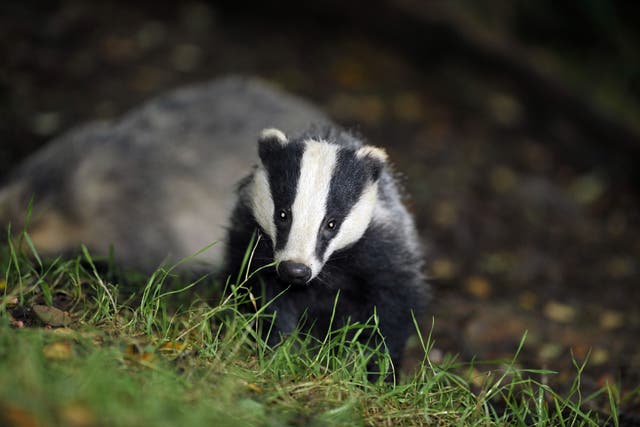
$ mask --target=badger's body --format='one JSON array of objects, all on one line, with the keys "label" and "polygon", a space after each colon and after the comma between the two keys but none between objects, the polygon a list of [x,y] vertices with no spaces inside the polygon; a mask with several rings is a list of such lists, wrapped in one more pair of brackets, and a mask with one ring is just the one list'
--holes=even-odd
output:
[{"label": "badger's body", "polygon": [[[112,246],[118,266],[149,273],[163,262],[170,264],[193,254],[204,247],[224,238],[226,222],[233,207],[235,186],[256,161],[255,138],[264,127],[277,126],[290,131],[328,120],[322,112],[303,100],[285,93],[260,80],[237,77],[229,77],[180,89],[151,100],[115,121],[88,124],[72,130],[52,141],[14,170],[0,191],[0,226],[5,234],[9,222],[15,234],[23,227],[29,203],[33,197],[33,207],[28,231],[42,256],[52,256],[77,251],[81,244],[87,245],[94,256],[108,255]],[[190,270],[197,267],[202,271],[221,266],[223,244],[218,244],[194,261],[182,265]]]},{"label": "badger's body", "polygon": [[322,338],[334,314],[333,326],[340,326],[349,321],[365,323],[377,314],[380,330],[395,367],[399,365],[405,342],[412,329],[412,312],[418,314],[426,302],[426,287],[422,274],[423,259],[413,221],[402,202],[398,188],[388,167],[384,150],[364,145],[352,135],[336,128],[327,127],[313,129],[290,138],[276,129],[264,130],[259,141],[259,165],[240,185],[238,202],[232,215],[227,243],[227,273],[232,274],[239,269],[249,241],[256,229],[260,235],[253,257],[253,269],[275,261],[278,267],[263,270],[249,284],[257,295],[263,294],[268,303],[267,311],[276,314],[268,337],[272,343],[293,331],[303,319],[313,327],[313,332]]}]

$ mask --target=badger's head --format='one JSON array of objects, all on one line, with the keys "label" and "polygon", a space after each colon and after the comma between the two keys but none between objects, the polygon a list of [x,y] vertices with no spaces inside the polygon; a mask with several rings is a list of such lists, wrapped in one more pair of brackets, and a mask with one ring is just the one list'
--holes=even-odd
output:
[{"label": "badger's head", "polygon": [[298,284],[308,283],[320,273],[325,263],[334,252],[347,247],[358,241],[364,234],[372,219],[377,199],[379,178],[386,159],[386,154],[382,149],[370,146],[350,148],[324,140],[305,137],[289,140],[284,133],[276,129],[265,129],[258,140],[260,163],[256,169],[250,191],[250,203],[255,219],[273,243],[277,272],[281,279],[289,283]]}]

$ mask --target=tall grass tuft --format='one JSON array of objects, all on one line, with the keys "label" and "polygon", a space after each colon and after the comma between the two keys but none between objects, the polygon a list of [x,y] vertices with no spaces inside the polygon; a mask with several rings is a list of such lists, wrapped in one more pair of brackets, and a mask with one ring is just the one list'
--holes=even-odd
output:
[{"label": "tall grass tuft", "polygon": [[[616,426],[620,398],[613,384],[588,397],[581,394],[581,377],[586,363],[575,363],[576,376],[568,395],[561,396],[545,383],[544,378],[555,374],[546,370],[517,368],[516,360],[526,338],[525,334],[512,360],[506,362],[464,363],[450,355],[437,365],[427,357],[433,345],[430,333],[421,333],[417,320],[413,322],[425,358],[412,373],[404,373],[394,385],[383,381],[394,369],[383,347],[373,348],[359,338],[379,333],[375,314],[369,322],[330,329],[325,336],[318,338],[301,329],[271,348],[267,342],[270,315],[266,312],[269,302],[252,293],[246,284],[257,272],[252,266],[252,245],[248,249],[240,272],[219,285],[215,298],[205,298],[193,291],[204,283],[213,283],[209,275],[183,281],[176,272],[179,265],[163,266],[144,280],[127,278],[137,291],[130,295],[115,274],[103,273],[86,247],[75,257],[42,260],[26,232],[13,239],[10,229],[6,242],[0,246],[0,392],[0,425],[84,426],[265,425],[366,425],[385,426],[448,425],[597,426],[609,422]],[[31,311],[36,304],[66,311],[72,322],[61,328],[50,328]],[[587,410],[585,404],[599,399],[609,402],[611,417]],[[372,360],[378,360],[377,380],[371,381]]]}]

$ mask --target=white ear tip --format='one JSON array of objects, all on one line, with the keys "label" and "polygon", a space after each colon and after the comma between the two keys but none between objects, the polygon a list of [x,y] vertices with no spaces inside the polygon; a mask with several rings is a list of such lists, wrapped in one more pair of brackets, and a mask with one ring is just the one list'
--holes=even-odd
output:
[{"label": "white ear tip", "polygon": [[364,146],[357,150],[356,155],[359,158],[369,157],[377,160],[383,163],[387,161],[388,156],[385,150],[381,148],[367,145],[368,146]]},{"label": "white ear tip", "polygon": [[286,136],[283,132],[278,129],[274,128],[266,128],[261,131],[260,136],[260,140],[267,140],[274,139],[278,140],[281,144],[285,145],[288,141]]}]

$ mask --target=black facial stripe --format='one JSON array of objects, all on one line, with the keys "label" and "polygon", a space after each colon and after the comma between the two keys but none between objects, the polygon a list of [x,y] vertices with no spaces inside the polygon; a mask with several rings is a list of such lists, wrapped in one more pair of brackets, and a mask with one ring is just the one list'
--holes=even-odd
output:
[{"label": "black facial stripe", "polygon": [[[322,259],[329,243],[338,232],[342,226],[342,222],[359,199],[369,179],[369,175],[365,163],[360,159],[356,158],[354,150],[340,149],[337,154],[336,165],[331,180],[329,193],[327,201],[326,214],[318,234],[318,239],[316,245],[316,254],[320,260]],[[324,235],[323,230],[331,219],[336,219],[336,225],[332,232],[328,235]]]},{"label": "black facial stripe", "polygon": [[[266,169],[272,198],[274,203],[274,221],[276,228],[276,250],[283,249],[287,242],[292,220],[292,216],[289,210],[294,201],[301,167],[301,161],[304,150],[304,145],[300,143],[289,143],[284,147],[278,146],[274,147],[267,153],[263,153],[262,162]],[[280,217],[280,211],[283,209],[287,210],[288,221],[283,222]]]}]

